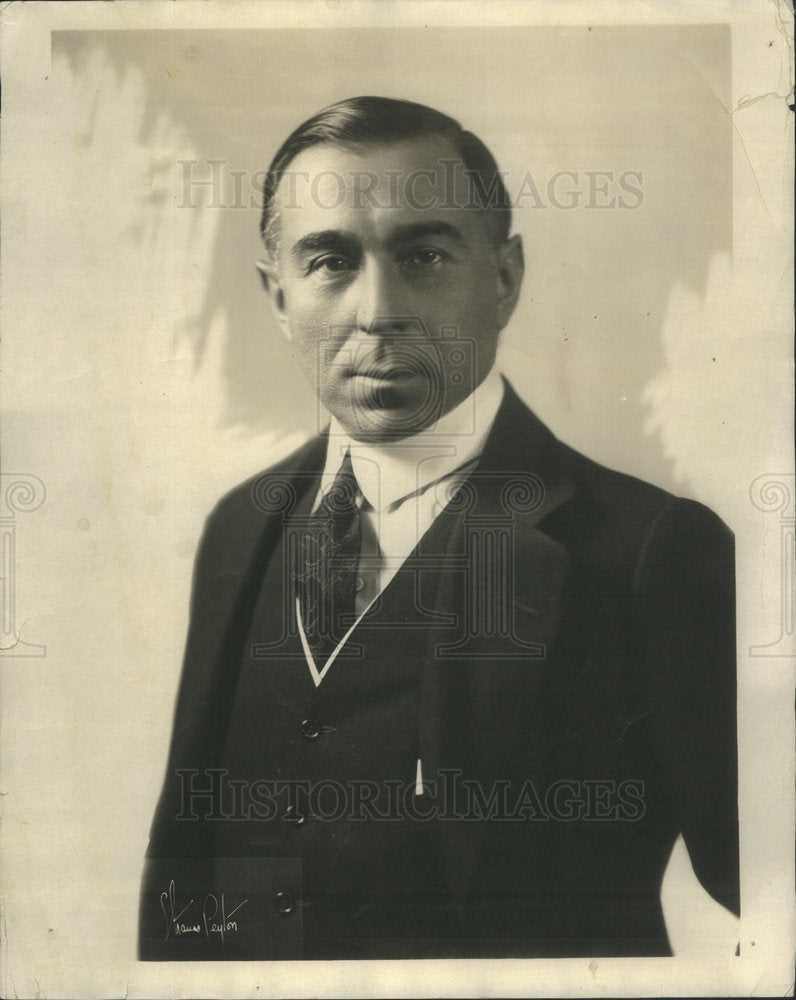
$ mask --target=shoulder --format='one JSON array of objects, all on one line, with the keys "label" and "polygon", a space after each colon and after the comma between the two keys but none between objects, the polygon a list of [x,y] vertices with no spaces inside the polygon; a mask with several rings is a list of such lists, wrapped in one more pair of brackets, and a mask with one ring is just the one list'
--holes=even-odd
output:
[{"label": "shoulder", "polygon": [[199,555],[199,561],[210,561],[217,565],[228,563],[232,566],[238,566],[242,554],[250,550],[262,536],[271,522],[277,523],[289,512],[322,470],[327,440],[321,436],[310,439],[289,455],[240,483],[221,497],[210,512],[206,520]]},{"label": "shoulder", "polygon": [[678,496],[656,485],[600,464],[559,440],[525,405],[509,387],[505,419],[501,428],[503,435],[513,438],[512,451],[523,468],[540,472],[544,488],[555,498],[539,527],[565,546],[575,558],[589,560],[607,558],[614,562],[633,565],[654,553],[657,547],[667,544],[683,552],[696,545],[732,549],[733,533],[712,510],[695,500]]},{"label": "shoulder", "polygon": [[593,510],[597,520],[616,525],[621,524],[625,533],[646,535],[650,531],[666,529],[681,531],[718,531],[731,537],[731,533],[718,516],[705,505],[695,500],[677,495],[658,486],[619,471],[607,468],[563,445],[566,450],[576,483],[576,492],[580,496],[582,509],[586,505]]},{"label": "shoulder", "polygon": [[726,524],[704,504],[682,497],[626,474],[606,468],[570,450],[569,456],[576,484],[568,511],[562,511],[562,530],[569,532],[570,550],[578,553],[577,558],[632,590],[641,599],[657,600],[665,594],[667,601],[682,593],[684,608],[706,589],[730,592],[734,586],[734,535]]},{"label": "shoulder", "polygon": [[279,510],[281,495],[276,495],[280,488],[290,495],[301,493],[312,478],[322,470],[327,440],[322,436],[313,438],[305,442],[286,457],[260,471],[234,487],[220,498],[209,515],[209,520],[217,521],[242,516],[254,516],[257,512],[267,516]]}]

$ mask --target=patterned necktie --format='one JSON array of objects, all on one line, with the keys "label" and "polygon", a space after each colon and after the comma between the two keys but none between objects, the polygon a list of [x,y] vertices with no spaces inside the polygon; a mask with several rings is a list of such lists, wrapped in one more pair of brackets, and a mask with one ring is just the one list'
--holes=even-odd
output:
[{"label": "patterned necktie", "polygon": [[361,523],[358,503],[361,493],[352,468],[350,453],[348,451],[331,487],[323,497],[318,508],[308,519],[302,530],[301,553],[302,566],[296,578],[304,632],[317,669],[321,669],[354,620],[356,583],[361,541]]}]

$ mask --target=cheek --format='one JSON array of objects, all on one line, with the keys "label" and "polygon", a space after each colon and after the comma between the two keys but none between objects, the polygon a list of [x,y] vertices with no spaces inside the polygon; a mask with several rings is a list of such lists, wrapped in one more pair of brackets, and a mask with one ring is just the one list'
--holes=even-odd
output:
[{"label": "cheek", "polygon": [[471,284],[459,305],[460,335],[471,343],[474,356],[479,359],[479,365],[493,361],[496,350],[500,326],[498,316],[496,290],[493,283],[481,280]]},{"label": "cheek", "polygon": [[441,317],[442,321],[458,326],[461,334],[476,339],[494,326],[496,317],[496,298],[494,286],[481,275],[474,276],[471,281],[459,284],[446,296],[444,310],[447,315]]},{"label": "cheek", "polygon": [[341,323],[336,323],[326,310],[313,310],[296,317],[296,323],[293,327],[295,352],[302,369],[311,383],[321,388],[325,385],[329,385],[339,376],[339,366],[334,363],[348,339],[347,328]]},{"label": "cheek", "polygon": [[301,285],[288,285],[285,289],[285,310],[295,338],[304,341],[320,341],[329,339],[330,331],[345,324],[347,318],[344,297]]}]

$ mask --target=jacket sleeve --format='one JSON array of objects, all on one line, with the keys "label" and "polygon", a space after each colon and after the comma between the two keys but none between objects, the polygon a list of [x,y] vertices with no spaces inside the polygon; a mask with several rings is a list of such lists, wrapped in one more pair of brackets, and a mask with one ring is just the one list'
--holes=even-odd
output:
[{"label": "jacket sleeve", "polygon": [[200,831],[184,823],[175,824],[174,816],[180,810],[181,772],[215,767],[226,733],[227,713],[235,687],[253,601],[253,586],[259,585],[273,545],[272,520],[256,510],[246,488],[221,501],[207,519],[194,564],[189,625],[174,716],[170,749],[164,784],[150,832],[149,857],[195,854],[205,846],[197,841]]},{"label": "jacket sleeve", "polygon": [[175,817],[179,810],[180,785],[177,777],[180,770],[212,765],[211,739],[212,715],[208,709],[217,693],[218,652],[225,623],[220,618],[220,610],[224,605],[223,590],[234,582],[232,577],[224,573],[223,546],[224,522],[216,509],[207,519],[194,563],[188,631],[173,718],[170,747],[163,785],[150,832],[148,856],[159,857],[202,852],[189,846],[196,831],[189,825],[176,823]]},{"label": "jacket sleeve", "polygon": [[646,645],[646,673],[652,709],[653,744],[660,779],[686,844],[695,873],[706,890],[732,912],[739,914],[735,612],[734,542],[731,532],[710,510],[690,501],[671,499],[659,510],[647,533],[635,570],[634,592]]}]

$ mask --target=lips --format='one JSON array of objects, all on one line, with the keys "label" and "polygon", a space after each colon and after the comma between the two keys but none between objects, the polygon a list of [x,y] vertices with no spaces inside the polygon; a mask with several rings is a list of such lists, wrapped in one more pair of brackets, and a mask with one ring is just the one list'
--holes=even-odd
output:
[{"label": "lips", "polygon": [[393,364],[389,365],[369,366],[359,370],[355,370],[351,373],[355,376],[381,381],[394,381],[418,375],[417,369],[404,364]]}]

